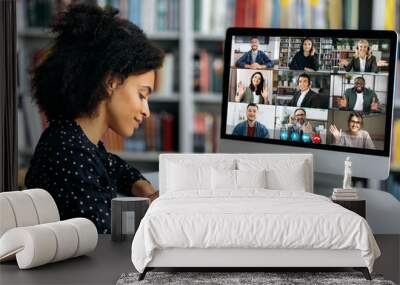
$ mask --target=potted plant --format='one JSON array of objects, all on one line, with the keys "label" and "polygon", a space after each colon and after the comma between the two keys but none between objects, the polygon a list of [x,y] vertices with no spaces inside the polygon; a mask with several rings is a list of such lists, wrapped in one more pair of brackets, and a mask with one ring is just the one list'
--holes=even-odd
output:
[{"label": "potted plant", "polygon": [[346,74],[345,77],[347,81],[348,85],[349,84],[351,83],[352,75],[350,74]]}]

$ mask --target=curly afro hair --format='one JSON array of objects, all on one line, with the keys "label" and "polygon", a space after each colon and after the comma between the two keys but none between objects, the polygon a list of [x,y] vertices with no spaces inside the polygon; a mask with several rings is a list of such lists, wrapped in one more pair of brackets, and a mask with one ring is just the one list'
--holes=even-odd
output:
[{"label": "curly afro hair", "polygon": [[116,17],[117,11],[111,7],[101,8],[97,6],[85,5],[70,5],[67,10],[59,14],[52,26],[52,32],[56,34],[55,40],[46,57],[33,71],[32,86],[33,99],[45,114],[48,120],[60,118],[73,119],[83,116],[95,114],[98,104],[107,98],[107,91],[106,80],[110,77],[115,78],[122,84],[128,76],[141,74],[161,67],[164,56],[163,51],[151,43],[140,28],[128,21]]}]

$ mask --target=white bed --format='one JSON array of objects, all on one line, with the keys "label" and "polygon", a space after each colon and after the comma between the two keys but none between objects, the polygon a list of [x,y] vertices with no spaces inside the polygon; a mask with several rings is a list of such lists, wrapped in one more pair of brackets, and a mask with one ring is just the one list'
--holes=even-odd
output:
[{"label": "white bed", "polygon": [[347,267],[362,268],[367,279],[380,252],[367,223],[363,218],[319,195],[312,194],[312,156],[307,154],[286,155],[268,154],[169,154],[160,156],[160,198],[153,202],[142,221],[134,238],[132,246],[132,261],[137,270],[143,273],[141,279],[148,269],[156,267],[294,267]]}]

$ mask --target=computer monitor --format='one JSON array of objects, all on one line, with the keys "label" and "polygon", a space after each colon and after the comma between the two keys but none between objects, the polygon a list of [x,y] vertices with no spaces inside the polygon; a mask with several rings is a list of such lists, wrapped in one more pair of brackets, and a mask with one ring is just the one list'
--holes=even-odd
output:
[{"label": "computer monitor", "polygon": [[223,96],[221,126],[220,152],[239,152],[243,153],[266,152],[305,152],[314,154],[315,172],[343,175],[345,157],[350,157],[353,163],[353,176],[377,179],[386,179],[390,169],[390,158],[397,40],[397,34],[392,31],[324,30],[274,29],[252,28],[229,28],[226,33]]}]

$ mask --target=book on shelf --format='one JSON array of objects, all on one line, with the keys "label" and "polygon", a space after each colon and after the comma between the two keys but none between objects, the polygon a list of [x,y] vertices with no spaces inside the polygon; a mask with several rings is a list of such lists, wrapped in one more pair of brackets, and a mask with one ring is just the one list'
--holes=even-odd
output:
[{"label": "book on shelf", "polygon": [[140,0],[102,0],[97,2],[101,7],[112,6],[119,10],[119,17],[127,19],[142,28],[148,33],[174,31],[178,31],[179,27],[179,0],[148,0],[144,1]]},{"label": "book on shelf", "polygon": [[250,0],[235,0],[235,17],[234,22],[236,27],[271,27],[275,28],[332,29],[383,29],[394,30],[396,26],[396,16],[394,12],[396,9],[396,1],[360,0],[326,1],[294,1],[272,0],[268,1]]},{"label": "book on shelf", "polygon": [[[156,32],[179,31],[179,0],[148,0],[144,1],[140,0],[98,0],[97,4],[101,7],[111,6],[119,10],[118,16],[128,20],[143,28],[148,33]],[[93,3],[93,1],[65,0],[19,0],[22,4],[17,7],[19,7],[25,4],[25,8],[27,20],[27,27],[40,27],[42,28],[49,27],[53,17],[59,12],[63,11],[68,5],[82,2]]]},{"label": "book on shelf", "polygon": [[197,153],[213,153],[217,152],[218,146],[219,135],[220,125],[220,117],[214,114],[207,113],[203,112],[196,112],[194,115],[194,122],[193,145],[193,151]]},{"label": "book on shelf", "polygon": [[155,95],[158,96],[164,96],[171,97],[173,94],[174,72],[174,54],[170,53],[167,53],[164,60],[163,65],[159,70],[157,70],[155,89]]},{"label": "book on shelf", "polygon": [[220,0],[216,1],[210,0],[193,0],[193,27],[194,31],[203,34],[210,34],[210,33],[223,35],[227,27],[233,26],[233,17],[235,2],[235,0]]},{"label": "book on shelf", "polygon": [[176,150],[176,144],[175,137],[176,139],[175,128],[175,115],[171,113],[165,111],[160,113],[153,113],[149,118],[145,120],[139,128],[135,130],[135,132],[132,137],[126,138],[124,141],[124,151],[163,151],[170,152]]},{"label": "book on shelf", "polygon": [[223,68],[223,62],[222,55],[212,54],[203,49],[201,49],[198,54],[194,55],[194,71],[193,75],[194,77],[193,81],[194,91],[201,92],[206,95],[209,92],[218,93],[222,92]]}]

